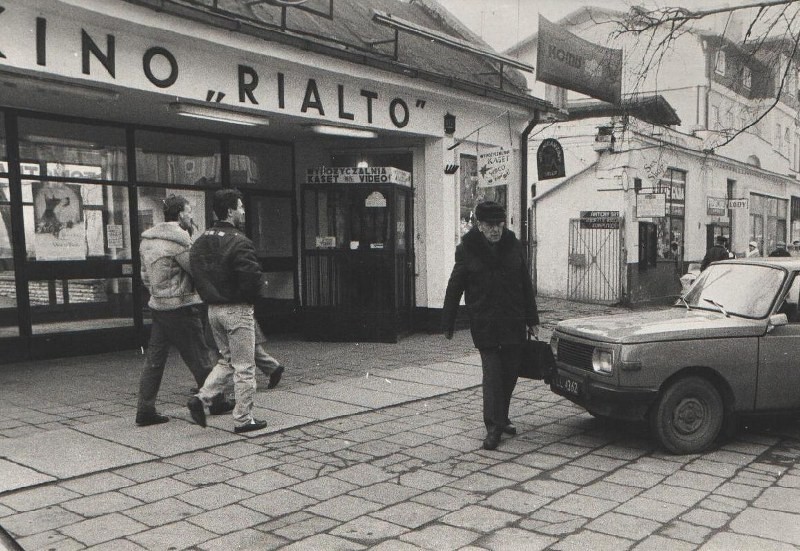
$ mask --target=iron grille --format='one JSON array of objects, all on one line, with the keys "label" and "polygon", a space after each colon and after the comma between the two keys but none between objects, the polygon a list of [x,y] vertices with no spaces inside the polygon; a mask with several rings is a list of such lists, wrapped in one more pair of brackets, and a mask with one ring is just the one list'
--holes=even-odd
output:
[{"label": "iron grille", "polygon": [[582,369],[592,371],[592,356],[595,348],[591,345],[559,339],[558,346],[558,360],[569,365]]}]

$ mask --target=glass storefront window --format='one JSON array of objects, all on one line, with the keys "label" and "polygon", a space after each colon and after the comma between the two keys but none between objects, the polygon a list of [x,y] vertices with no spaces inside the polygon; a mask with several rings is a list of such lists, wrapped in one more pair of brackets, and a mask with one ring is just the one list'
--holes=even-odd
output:
[{"label": "glass storefront window", "polygon": [[471,229],[475,222],[474,217],[474,209],[480,203],[486,201],[494,201],[502,205],[507,209],[507,186],[483,187],[478,187],[477,158],[469,155],[460,155],[460,168],[458,172],[460,181],[460,225],[459,236],[463,236]]},{"label": "glass storefront window", "polygon": [[23,190],[28,186],[32,197],[30,202],[23,198],[23,218],[28,259],[38,261],[85,260],[90,257],[105,257],[111,259],[131,259],[131,239],[127,188],[119,186],[107,186],[98,184],[31,181],[23,183]]},{"label": "glass storefront window", "polygon": [[40,175],[98,180],[112,180],[123,181],[127,180],[127,165],[125,131],[121,128],[26,118],[19,118],[19,137],[20,157],[23,163],[22,170],[23,175]]},{"label": "glass storefront window", "polygon": [[203,137],[163,132],[137,131],[135,135],[137,180],[141,182],[155,182],[166,184],[193,186],[219,185],[221,181],[221,141]]},{"label": "glass storefront window", "polygon": [[[750,202],[751,235],[759,244],[759,249],[765,257],[777,248],[777,242],[786,242],[787,236],[787,222],[788,204],[787,200],[750,193]],[[763,236],[759,240],[759,235],[763,232]]]},{"label": "glass storefront window", "polygon": [[164,221],[163,208],[164,200],[173,195],[186,197],[191,207],[193,226],[191,234],[195,237],[206,229],[206,195],[204,191],[196,190],[162,188],[150,187],[139,187],[138,192],[138,215],[139,231],[143,232]]},{"label": "glass storefront window", "polygon": [[348,208],[345,190],[339,189],[306,189],[304,199],[305,249],[345,249],[350,247],[350,236],[349,232],[350,222],[347,215]]},{"label": "glass storefront window", "polygon": [[251,208],[247,215],[250,220],[251,232],[257,255],[261,257],[293,257],[293,243],[292,198],[253,196],[251,202]]},{"label": "glass storefront window", "polygon": [[262,189],[289,191],[293,189],[292,147],[287,145],[269,144],[253,142],[235,141],[230,141],[230,182],[235,187],[256,187]]},{"label": "glass storefront window", "polygon": [[130,278],[98,278],[93,279],[36,280],[28,282],[31,309],[32,331],[36,334],[133,326],[132,283]]}]

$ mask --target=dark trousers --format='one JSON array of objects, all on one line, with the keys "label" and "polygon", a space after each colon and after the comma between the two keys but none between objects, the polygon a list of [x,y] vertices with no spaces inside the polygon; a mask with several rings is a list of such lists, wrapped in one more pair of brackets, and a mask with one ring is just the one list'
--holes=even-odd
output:
[{"label": "dark trousers", "polygon": [[478,349],[481,356],[483,375],[482,383],[483,397],[483,411],[484,421],[488,432],[500,432],[509,422],[509,410],[511,398],[517,381],[522,351],[522,345],[504,345],[499,347]]},{"label": "dark trousers", "polygon": [[142,414],[155,413],[155,402],[164,372],[165,365],[171,346],[175,346],[194,377],[198,388],[202,387],[213,365],[210,360],[208,347],[205,341],[201,307],[190,306],[167,311],[151,310],[152,320],[151,334],[143,369],[140,380],[137,413]]}]

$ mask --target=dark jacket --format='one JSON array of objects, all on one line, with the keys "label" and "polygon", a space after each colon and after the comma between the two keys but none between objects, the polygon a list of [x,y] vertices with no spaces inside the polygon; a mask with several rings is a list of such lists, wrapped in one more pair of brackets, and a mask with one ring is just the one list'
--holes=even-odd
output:
[{"label": "dark jacket", "polygon": [[468,311],[473,341],[477,348],[495,347],[499,345],[520,343],[525,340],[526,325],[538,325],[539,321],[533,288],[522,245],[513,232],[505,229],[499,241],[493,248],[477,227],[473,227],[462,239],[456,249],[455,264],[446,290],[443,314],[443,323],[445,331],[453,329],[460,300],[463,292]]},{"label": "dark jacket", "polygon": [[266,276],[261,270],[252,241],[248,238],[231,223],[217,221],[212,228],[205,231],[193,244],[190,253],[191,272],[199,295],[207,304],[244,303],[253,304],[256,299],[266,295]]},{"label": "dark jacket", "polygon": [[791,253],[787,250],[784,248],[778,248],[774,250],[767,256],[772,257],[790,257]]},{"label": "dark jacket", "polygon": [[701,271],[706,269],[710,263],[715,262],[721,260],[726,260],[730,258],[729,251],[724,246],[720,245],[713,245],[707,252],[701,263]]}]

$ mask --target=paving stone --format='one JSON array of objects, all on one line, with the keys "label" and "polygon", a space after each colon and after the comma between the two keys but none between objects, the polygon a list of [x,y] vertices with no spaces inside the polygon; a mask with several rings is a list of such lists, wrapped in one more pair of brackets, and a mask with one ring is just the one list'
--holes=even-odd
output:
[{"label": "paving stone", "polygon": [[662,483],[691,489],[712,491],[722,484],[725,480],[721,477],[692,472],[681,470],[667,477]]},{"label": "paving stone", "polygon": [[285,551],[313,551],[317,550],[334,551],[352,551],[366,549],[366,547],[357,543],[338,537],[326,534],[315,535],[281,548]]},{"label": "paving stone", "polygon": [[403,474],[398,478],[401,485],[424,490],[428,490],[440,487],[450,483],[457,479],[454,477],[438,473],[425,469],[420,469],[414,472]]},{"label": "paving stone", "polygon": [[495,491],[499,489],[513,485],[515,482],[506,478],[497,477],[478,472],[465,477],[459,480],[456,480],[450,483],[449,486],[462,489],[473,492],[482,492],[486,493]]},{"label": "paving stone", "polygon": [[254,493],[265,493],[283,487],[290,486],[298,482],[298,480],[272,470],[262,470],[233,478],[227,481],[228,485],[248,490]]},{"label": "paving stone", "polygon": [[634,516],[627,515],[616,512],[609,512],[596,519],[588,524],[586,528],[599,532],[634,540],[640,540],[652,534],[661,527],[660,523]]},{"label": "paving stone", "polygon": [[642,488],[650,488],[655,486],[661,482],[665,477],[664,475],[657,473],[644,471],[630,467],[625,467],[605,477],[605,481],[623,485],[632,486]]},{"label": "paving stone", "polygon": [[116,474],[137,482],[143,482],[157,479],[169,476],[184,470],[182,467],[161,461],[149,462],[114,470]]},{"label": "paving stone", "polygon": [[577,458],[591,451],[589,448],[571,445],[566,443],[555,443],[543,447],[539,449],[540,453],[557,455],[573,459]]},{"label": "paving stone", "polygon": [[147,503],[157,501],[176,495],[190,491],[195,488],[190,485],[171,478],[165,478],[136,485],[132,487],[122,488],[120,492]]},{"label": "paving stone", "polygon": [[763,509],[767,509],[792,513],[800,513],[800,490],[792,488],[777,487],[768,488],[755,500],[754,505]]},{"label": "paving stone", "polygon": [[644,492],[640,495],[645,498],[672,503],[680,505],[691,506],[697,503],[708,495],[708,491],[698,490],[676,486],[660,485]]},{"label": "paving stone", "polygon": [[553,545],[552,549],[563,551],[584,551],[588,550],[597,551],[615,551],[629,549],[634,542],[617,537],[587,530],[577,534],[571,535]]},{"label": "paving stone", "polygon": [[545,479],[537,479],[523,484],[522,488],[531,493],[553,498],[561,497],[577,490],[579,486],[560,481]]},{"label": "paving stone", "polygon": [[356,540],[360,542],[373,542],[383,540],[389,538],[395,538],[407,532],[407,528],[369,516],[362,516],[343,524],[329,532],[333,535]]},{"label": "paving stone", "polygon": [[[181,500],[193,505],[209,510],[214,509],[252,497],[253,493],[244,490],[240,488],[231,486],[225,483],[211,485],[188,492],[175,497]],[[235,481],[240,484],[243,477]]]},{"label": "paving stone", "polygon": [[54,549],[57,542],[67,539],[65,535],[53,530],[50,530],[18,539],[17,542],[23,550],[46,549]]},{"label": "paving stone", "polygon": [[451,526],[439,524],[435,524],[419,530],[402,534],[400,539],[418,546],[423,549],[434,551],[453,551],[469,544],[473,542],[481,536],[478,533]]},{"label": "paving stone", "polygon": [[112,472],[102,472],[59,483],[59,486],[84,495],[89,495],[116,490],[132,485],[133,481]]},{"label": "paving stone", "polygon": [[372,512],[371,516],[411,529],[415,529],[436,519],[443,516],[446,512],[439,509],[422,504],[413,502],[407,502],[405,503],[400,503],[373,513]]},{"label": "paving stone", "polygon": [[566,463],[570,461],[570,458],[557,455],[546,454],[546,453],[537,452],[531,453],[515,458],[514,461],[532,467],[544,470],[550,470]]},{"label": "paving stone", "polygon": [[650,473],[663,475],[665,476],[670,475],[679,470],[682,466],[678,463],[674,462],[647,456],[638,458],[636,461],[627,464],[630,469],[638,470]]},{"label": "paving stone", "polygon": [[169,524],[128,536],[128,538],[150,550],[161,549],[181,549],[190,548],[203,542],[211,540],[215,538],[215,534],[200,527],[184,521]]},{"label": "paving stone", "polygon": [[179,521],[187,517],[204,512],[202,508],[196,507],[178,499],[172,498],[168,498],[163,500],[151,503],[125,511],[126,515],[151,527],[159,526]]},{"label": "paving stone", "polygon": [[[371,547],[371,551],[419,551],[420,547],[412,544],[397,540],[388,540]],[[464,551],[469,548],[462,548],[462,551]]]},{"label": "paving stone", "polygon": [[548,507],[553,509],[586,517],[595,518],[604,513],[616,507],[619,503],[609,500],[576,494],[572,494],[563,497],[549,504]]},{"label": "paving stone", "polygon": [[710,510],[726,513],[735,514],[745,509],[749,505],[746,501],[734,498],[712,494],[698,504],[703,507]]},{"label": "paving stone", "polygon": [[688,508],[688,506],[664,502],[637,496],[619,506],[615,511],[657,521],[662,523],[670,521]]},{"label": "paving stone", "polygon": [[676,520],[668,526],[661,530],[660,534],[667,537],[687,541],[696,544],[702,544],[712,531],[710,528],[699,526]]},{"label": "paving stone", "polygon": [[62,533],[86,545],[95,545],[104,542],[132,535],[147,529],[145,525],[118,513],[112,513],[107,515],[97,517],[60,528]]},{"label": "paving stone", "polygon": [[[664,537],[657,535],[651,535],[633,548],[633,551],[692,551],[696,549],[696,546],[690,543]],[[734,548],[732,547],[724,551],[730,551],[737,549],[740,551],[744,551],[745,548]]]},{"label": "paving stone", "polygon": [[269,528],[269,530],[281,537],[294,541],[301,540],[319,533],[325,532],[336,526],[341,524],[337,521],[329,518],[303,513],[303,517],[298,520],[276,529]]},{"label": "paving stone", "polygon": [[284,548],[288,542],[283,538],[271,534],[267,534],[254,529],[245,529],[199,544],[197,548],[204,551],[229,551],[233,550],[264,551],[269,551],[277,549]]},{"label": "paving stone", "polygon": [[94,495],[73,500],[68,502],[62,503],[62,507],[86,517],[94,517],[124,510],[132,508],[142,504],[142,502],[131,497],[118,492],[108,492],[100,494]]},{"label": "paving stone", "polygon": [[396,503],[407,500],[412,497],[422,493],[422,490],[405,486],[391,482],[383,482],[352,491],[351,495],[360,497],[386,505],[390,505]]},{"label": "paving stone", "polygon": [[249,498],[240,502],[241,505],[273,517],[282,515],[301,510],[305,508],[317,504],[318,500],[284,488]]},{"label": "paving stone", "polygon": [[745,510],[731,521],[730,526],[732,530],[741,534],[776,540],[800,547],[800,515],[779,511],[768,510],[752,507]]},{"label": "paving stone", "polygon": [[732,533],[720,533],[712,536],[707,543],[700,547],[700,551],[728,551],[737,550],[742,551],[746,550],[761,551],[797,551],[797,546],[776,541],[771,539],[762,538]]},{"label": "paving stone", "polygon": [[731,516],[722,512],[709,510],[702,508],[695,508],[680,517],[680,520],[694,524],[716,529],[720,528],[729,522]]},{"label": "paving stone", "polygon": [[714,491],[715,494],[726,496],[748,501],[752,500],[758,496],[762,492],[762,488],[753,486],[729,482],[723,484]]},{"label": "paving stone", "polygon": [[2,504],[18,512],[30,511],[57,504],[77,498],[81,498],[82,494],[76,492],[62,487],[49,485],[41,487],[24,490],[2,497]]},{"label": "paving stone", "polygon": [[495,493],[483,501],[481,504],[515,513],[524,514],[528,514],[536,510],[550,502],[551,498],[541,496],[526,492],[522,492],[510,489],[505,489]]},{"label": "paving stone", "polygon": [[630,463],[628,460],[614,458],[594,453],[590,453],[571,462],[570,465],[574,467],[582,467],[604,472],[608,473]]},{"label": "paving stone", "polygon": [[269,468],[274,468],[292,477],[291,473],[287,473],[280,469],[280,461],[269,458],[259,454],[253,454],[229,460],[220,464],[221,466],[243,472],[250,473]]},{"label": "paving stone", "polygon": [[454,511],[462,508],[469,504],[473,504],[482,500],[484,496],[466,491],[453,488],[441,488],[441,489],[421,494],[412,498],[412,501],[429,505],[436,508],[447,511]]},{"label": "paving stone", "polygon": [[242,475],[240,472],[217,464],[213,464],[194,469],[189,470],[173,475],[173,479],[195,486],[200,486],[222,482]]},{"label": "paving stone", "polygon": [[579,485],[588,483],[604,475],[603,472],[591,469],[568,465],[555,470],[549,475],[554,479]]},{"label": "paving stone", "polygon": [[526,551],[537,551],[545,549],[557,540],[556,538],[540,535],[516,528],[505,528],[482,538],[476,542],[476,549],[484,548],[496,551],[518,551],[523,549]]},{"label": "paving stone", "polygon": [[360,464],[340,470],[330,475],[334,477],[356,485],[363,486],[385,481],[393,476],[382,469],[369,464]]},{"label": "paving stone", "polygon": [[366,514],[381,508],[382,505],[371,501],[350,495],[340,495],[307,508],[308,512],[345,522]]},{"label": "paving stone", "polygon": [[796,475],[785,475],[778,480],[777,484],[782,487],[795,488],[800,488],[800,476]]},{"label": "paving stone", "polygon": [[519,516],[511,513],[499,511],[477,505],[471,505],[459,510],[448,514],[441,519],[442,523],[449,524],[482,532],[488,532],[508,525],[518,520]]},{"label": "paving stone", "polygon": [[4,505],[0,504],[0,518],[13,514],[17,511],[12,510],[11,508]]},{"label": "paving stone", "polygon": [[230,459],[240,458],[257,454],[264,450],[261,446],[247,442],[231,442],[223,445],[211,448],[208,451]]},{"label": "paving stone", "polygon": [[21,513],[9,516],[3,518],[2,526],[9,532],[16,537],[28,536],[37,533],[55,529],[60,529],[61,527],[81,521],[82,517],[70,511],[65,510],[59,506],[49,506],[44,508]]},{"label": "paving stone", "polygon": [[185,453],[163,460],[166,462],[181,467],[184,469],[194,469],[219,462],[219,455],[204,451],[193,451],[195,452]]},{"label": "paving stone", "polygon": [[291,490],[301,493],[320,500],[328,499],[349,492],[358,488],[358,486],[338,479],[331,476],[324,476],[299,483],[291,487]]},{"label": "paving stone", "polygon": [[236,531],[250,528],[268,520],[269,517],[259,512],[235,504],[202,513],[191,517],[186,520],[207,530],[220,534],[225,534]]},{"label": "paving stone", "polygon": [[600,481],[579,489],[578,493],[606,499],[610,499],[621,503],[629,500],[641,492],[642,489],[630,486],[625,486],[604,481]]},{"label": "paving stone", "polygon": [[687,471],[695,472],[724,478],[726,479],[734,476],[740,467],[733,464],[716,461],[710,461],[703,458],[694,461],[686,465],[684,468]]}]

